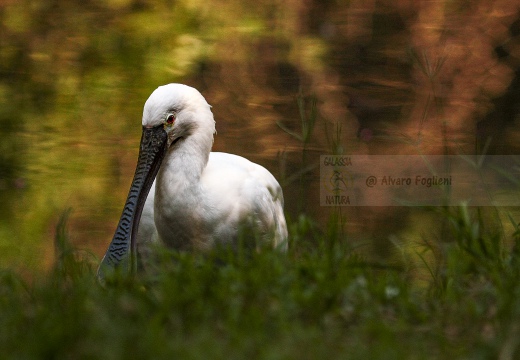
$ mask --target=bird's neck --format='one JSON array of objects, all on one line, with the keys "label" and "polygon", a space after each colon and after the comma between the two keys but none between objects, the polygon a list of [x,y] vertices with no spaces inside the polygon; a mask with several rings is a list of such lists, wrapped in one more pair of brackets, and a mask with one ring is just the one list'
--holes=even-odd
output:
[{"label": "bird's neck", "polygon": [[184,198],[196,198],[200,188],[200,181],[209,159],[209,155],[213,144],[213,133],[215,132],[214,121],[209,105],[206,102],[205,107],[201,106],[190,114],[198,121],[192,121],[198,125],[189,129],[178,139],[171,144],[164,159],[163,160],[156,179],[156,202],[164,202],[171,203]]},{"label": "bird's neck", "polygon": [[197,185],[204,170],[207,164],[213,141],[213,134],[195,133],[185,138],[181,138],[174,144],[169,149],[162,164],[157,177],[159,183],[168,188],[168,190],[178,192],[185,188],[192,186]]}]

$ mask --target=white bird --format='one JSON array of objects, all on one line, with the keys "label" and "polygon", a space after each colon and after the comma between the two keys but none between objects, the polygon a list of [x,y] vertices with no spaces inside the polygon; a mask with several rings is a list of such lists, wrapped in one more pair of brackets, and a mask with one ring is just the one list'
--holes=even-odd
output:
[{"label": "white bird", "polygon": [[237,246],[242,234],[247,234],[243,240],[246,246],[257,247],[257,240],[283,251],[287,250],[287,228],[283,210],[283,196],[281,187],[272,174],[263,167],[239,156],[225,153],[211,152],[215,130],[215,122],[209,105],[199,91],[183,84],[169,84],[157,88],[150,96],[144,106],[142,122],[143,129],[137,166],[127,200],[115,234],[98,269],[98,277],[102,279],[117,268],[124,272],[135,271],[137,259],[137,247],[149,242],[159,242],[171,248],[182,250],[207,250],[219,245]]}]

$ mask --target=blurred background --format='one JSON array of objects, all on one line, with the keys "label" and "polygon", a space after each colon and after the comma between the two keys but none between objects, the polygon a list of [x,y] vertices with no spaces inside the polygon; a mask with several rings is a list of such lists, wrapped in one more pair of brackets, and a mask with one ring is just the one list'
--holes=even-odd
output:
[{"label": "blurred background", "polygon": [[[324,227],[332,209],[319,206],[319,156],[326,154],[520,154],[520,3],[508,0],[302,0],[215,0],[211,1],[191,0],[0,0],[0,265],[34,270],[46,267],[54,257],[52,243],[58,218],[67,208],[72,208],[69,226],[73,243],[101,258],[112,236],[134,172],[140,138],[142,107],[149,94],[160,84],[179,82],[197,87],[213,107],[217,128],[214,150],[239,154],[267,167],[283,185],[288,219],[294,221],[304,213]],[[393,242],[415,243],[427,236],[440,241],[443,234],[433,234],[436,220],[422,209],[393,207],[342,208],[348,236],[353,242],[369,243],[367,250],[385,257]]]}]

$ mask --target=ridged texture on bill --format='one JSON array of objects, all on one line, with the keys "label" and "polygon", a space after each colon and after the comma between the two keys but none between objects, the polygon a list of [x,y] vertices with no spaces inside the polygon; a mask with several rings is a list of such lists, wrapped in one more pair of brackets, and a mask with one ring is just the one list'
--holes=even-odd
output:
[{"label": "ridged texture on bill", "polygon": [[135,173],[123,211],[114,236],[104,257],[98,270],[98,276],[102,281],[109,272],[119,268],[121,272],[126,273],[135,271],[136,265],[136,251],[135,236],[137,232],[142,209],[164,156],[167,144],[167,134],[162,125],[152,128],[143,128],[143,132],[141,140],[138,161]]}]

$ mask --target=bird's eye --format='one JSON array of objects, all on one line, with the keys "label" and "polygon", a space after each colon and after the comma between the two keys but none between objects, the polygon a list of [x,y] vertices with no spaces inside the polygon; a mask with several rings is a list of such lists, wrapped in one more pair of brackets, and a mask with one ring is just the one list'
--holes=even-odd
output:
[{"label": "bird's eye", "polygon": [[173,114],[169,114],[166,119],[166,123],[169,124],[173,124],[175,120],[175,115]]}]

